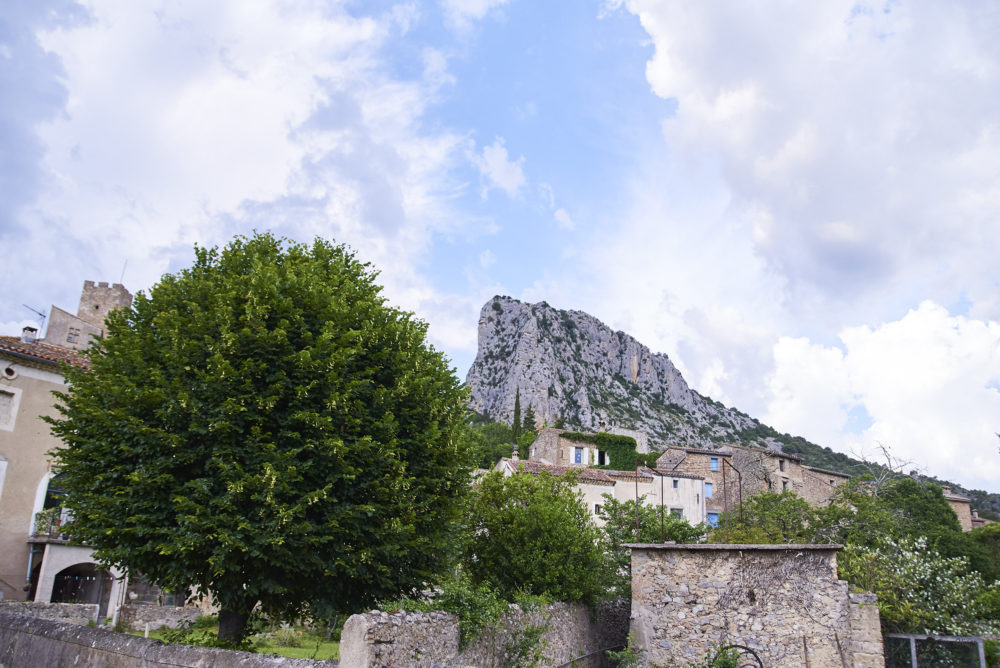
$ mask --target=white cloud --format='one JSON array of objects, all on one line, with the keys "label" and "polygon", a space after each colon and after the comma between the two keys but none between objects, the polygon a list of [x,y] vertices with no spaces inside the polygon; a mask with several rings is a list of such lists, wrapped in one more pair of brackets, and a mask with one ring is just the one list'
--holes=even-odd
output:
[{"label": "white cloud", "polygon": [[519,196],[521,188],[525,185],[526,181],[522,168],[525,161],[524,155],[512,162],[509,158],[504,139],[497,137],[492,144],[483,148],[482,154],[470,153],[469,159],[477,168],[485,181],[482,190],[482,197],[487,197],[490,190],[499,189],[505,192],[508,197],[515,198]]},{"label": "white cloud", "polygon": [[[301,241],[320,236],[347,243],[379,267],[387,295],[398,305],[421,313],[438,299],[416,267],[435,234],[466,224],[466,219],[449,214],[449,203],[461,185],[449,175],[464,163],[465,136],[421,127],[422,117],[441,87],[453,84],[445,55],[431,47],[422,52],[424,69],[405,79],[384,62],[384,49],[418,17],[411,7],[373,17],[356,17],[336,5],[184,1],[152,9],[138,2],[91,0],[91,21],[58,25],[39,37],[61,68],[68,99],[63,113],[39,127],[47,177],[44,190],[20,215],[19,253],[2,271],[12,293],[5,310],[12,315],[24,299],[73,306],[83,279],[118,280],[124,261],[129,260],[124,283],[133,290],[150,286],[165,271],[178,269],[192,260],[192,243],[223,244],[234,234],[268,229]],[[434,324],[431,335],[448,338],[447,324]]]},{"label": "white cloud", "polygon": [[[1000,431],[1000,394],[995,387],[1000,380],[1000,323],[952,316],[933,302],[925,302],[898,320],[878,326],[846,328],[841,334],[843,350],[784,337],[775,345],[775,370],[767,382],[773,398],[764,419],[780,430],[802,435],[844,451],[871,452],[879,442],[923,471],[982,488],[991,488],[1000,475],[995,432]],[[871,423],[857,434],[848,425],[851,409],[862,406]]]},{"label": "white cloud", "polygon": [[509,0],[441,0],[441,5],[446,15],[453,26],[460,30],[466,30],[471,27],[473,21],[482,19],[491,11],[507,4]]},{"label": "white cloud", "polygon": [[491,250],[487,249],[480,253],[479,258],[479,264],[481,268],[488,268],[496,263],[496,256]]},{"label": "white cloud", "polygon": [[570,230],[574,229],[575,223],[565,209],[559,208],[554,213],[554,218],[558,226],[563,229]]},{"label": "white cloud", "polygon": [[787,279],[793,306],[805,317],[835,308],[839,318],[870,321],[890,309],[898,313],[925,297],[949,304],[963,289],[985,318],[1000,318],[994,294],[999,272],[991,250],[1000,247],[1000,144],[993,91],[1000,87],[1000,15],[976,2],[950,4],[835,1],[816,6],[779,3],[725,4],[628,0],[623,4],[638,16],[656,48],[645,73],[657,95],[677,100],[677,112],[662,124],[668,144],[684,160],[716,165],[737,209],[751,210],[768,223],[753,239],[756,252]]}]

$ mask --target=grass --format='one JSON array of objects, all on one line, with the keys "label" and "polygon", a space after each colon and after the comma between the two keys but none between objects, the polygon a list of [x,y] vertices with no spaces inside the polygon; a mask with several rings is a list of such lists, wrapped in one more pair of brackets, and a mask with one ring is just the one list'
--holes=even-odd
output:
[{"label": "grass", "polygon": [[[324,634],[300,627],[281,629],[272,634],[261,634],[252,638],[257,653],[278,655],[290,658],[302,658],[320,660],[339,659],[339,641],[327,638]],[[169,643],[163,634],[170,633],[170,629],[157,629],[149,631],[149,637]],[[202,627],[204,631],[209,631],[217,635],[218,625]],[[145,631],[133,629],[129,631],[132,635],[143,636]]]}]

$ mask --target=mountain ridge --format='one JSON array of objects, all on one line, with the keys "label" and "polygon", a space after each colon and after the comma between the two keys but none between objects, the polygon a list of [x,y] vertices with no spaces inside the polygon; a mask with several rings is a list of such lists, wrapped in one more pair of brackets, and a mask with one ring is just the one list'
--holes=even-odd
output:
[{"label": "mountain ridge", "polygon": [[[754,446],[801,456],[808,465],[859,476],[871,470],[872,465],[795,436],[784,434],[737,409],[726,406],[690,388],[667,354],[655,353],[626,332],[614,331],[596,318],[582,311],[556,309],[543,301],[531,305],[500,294],[487,301],[480,311],[477,355],[468,372],[466,382],[470,390],[469,408],[489,419],[509,424],[513,416],[515,397],[519,390],[522,412],[531,406],[540,425],[563,421],[567,427],[593,432],[601,428],[635,430],[648,434],[650,448],[658,451],[669,445],[712,450],[725,443]],[[1000,494],[965,489],[960,485],[925,476],[969,495],[980,510],[1000,515]]]}]

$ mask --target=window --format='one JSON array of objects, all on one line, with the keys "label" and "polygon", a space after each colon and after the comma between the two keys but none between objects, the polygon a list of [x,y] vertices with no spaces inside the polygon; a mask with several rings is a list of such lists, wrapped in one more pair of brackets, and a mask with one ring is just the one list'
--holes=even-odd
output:
[{"label": "window", "polygon": [[717,527],[719,523],[719,513],[715,512],[708,512],[707,515],[706,520],[709,525],[713,527]]},{"label": "window", "polygon": [[608,460],[606,452],[602,450],[596,450],[597,465],[608,465]]},{"label": "window", "polygon": [[785,471],[785,460],[781,459],[779,459],[779,470],[783,472]]},{"label": "window", "polygon": [[788,482],[787,480],[783,480],[782,483],[782,489],[783,491],[787,491],[788,487]]},{"label": "window", "polygon": [[678,489],[679,487],[679,481],[675,479],[673,480],[672,481],[672,488],[674,489]]},{"label": "window", "polygon": [[719,458],[713,456],[710,460],[710,467],[711,471],[719,471]]},{"label": "window", "polygon": [[679,508],[670,508],[670,515],[675,518],[679,519],[683,519],[683,509]]},{"label": "window", "polygon": [[601,507],[602,508],[600,504],[595,504],[594,509],[594,513],[595,515],[599,515],[601,511]]},{"label": "window", "polygon": [[70,343],[78,343],[80,336],[80,328],[69,327],[66,341]]},{"label": "window", "polygon": [[830,485],[833,486],[835,485],[835,481],[832,479],[830,479],[829,482]]},{"label": "window", "polygon": [[580,447],[576,447],[574,450],[574,456],[573,463],[579,464],[583,464],[583,455],[584,449]]},{"label": "window", "polygon": [[705,495],[706,499],[713,498],[713,484],[706,482],[704,488],[705,486]]},{"label": "window", "polygon": [[20,395],[20,389],[14,388],[7,390],[0,390],[0,428],[9,431],[13,430],[19,403]]}]

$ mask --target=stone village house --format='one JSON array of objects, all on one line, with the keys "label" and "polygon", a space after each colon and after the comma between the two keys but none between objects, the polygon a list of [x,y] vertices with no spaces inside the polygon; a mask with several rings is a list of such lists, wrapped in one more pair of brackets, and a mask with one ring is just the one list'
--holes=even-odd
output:
[{"label": "stone village house", "polygon": [[131,294],[120,284],[85,282],[76,316],[53,305],[44,341],[37,338],[35,328],[26,327],[21,337],[0,336],[0,591],[6,601],[32,600],[42,602],[82,602],[99,604],[98,619],[116,615],[128,592],[128,598],[164,597],[158,589],[143,582],[128,583],[119,573],[99,570],[86,546],[71,545],[59,528],[69,519],[62,507],[63,492],[49,452],[62,445],[41,418],[57,416],[53,391],[65,391],[67,387],[59,366],[63,363],[87,369],[87,360],[75,351],[86,349],[92,337],[104,337],[104,318],[110,310],[131,304]]},{"label": "stone village house", "polygon": [[[658,457],[655,468],[639,467],[638,471],[614,471],[587,467],[608,464],[607,454],[591,443],[577,442],[565,437],[566,430],[544,428],[529,449],[527,462],[522,461],[528,473],[536,473],[543,468],[557,475],[569,468],[581,470],[579,489],[595,517],[603,493],[610,493],[619,501],[637,498],[635,484],[638,480],[638,495],[648,505],[660,506],[662,481],[666,482],[662,498],[665,507],[673,514],[694,523],[703,522],[715,526],[727,508],[737,508],[741,501],[760,493],[792,491],[814,506],[825,506],[832,500],[837,487],[850,479],[843,473],[805,465],[801,457],[791,454],[725,443],[714,450],[669,447]],[[980,517],[971,507],[971,500],[943,487],[944,496],[958,517],[964,532],[991,522]],[[502,460],[496,468],[511,473],[518,469],[517,460]],[[617,429],[613,432],[635,437],[639,432]],[[638,452],[648,451],[648,441],[643,437]]]},{"label": "stone village house", "polygon": [[[592,511],[600,503],[601,487],[620,501],[636,498],[634,482],[638,479],[639,497],[645,497],[646,504],[659,506],[663,488],[663,504],[672,513],[693,523],[706,522],[714,526],[727,507],[736,508],[741,497],[745,499],[765,491],[793,491],[815,506],[830,503],[837,486],[849,479],[848,475],[804,465],[798,456],[735,445],[724,445],[715,450],[668,447],[658,459],[655,468],[640,467],[637,471],[612,471],[586,467],[608,464],[607,455],[593,444],[572,441],[564,436],[565,430],[545,428],[528,450],[529,474],[542,467],[556,473],[573,467],[582,470],[579,487]],[[510,471],[516,470],[516,461],[504,460],[498,468]]]}]

